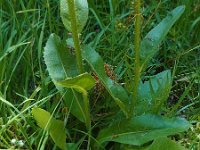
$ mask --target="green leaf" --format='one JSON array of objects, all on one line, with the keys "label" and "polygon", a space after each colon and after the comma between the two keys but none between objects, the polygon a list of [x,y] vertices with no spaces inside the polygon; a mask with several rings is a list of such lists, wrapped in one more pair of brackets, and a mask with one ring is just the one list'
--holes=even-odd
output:
[{"label": "green leaf", "polygon": [[169,69],[151,77],[150,78],[149,80],[144,82],[143,84],[141,81],[139,86],[138,93],[138,103],[136,107],[136,110],[137,114],[148,113],[146,112],[153,113],[159,113],[159,112],[162,108],[163,104],[165,103],[168,98],[170,92],[172,80],[171,77],[171,72]]},{"label": "green leaf", "polygon": [[162,137],[164,138],[159,138],[154,141],[151,145],[151,146],[146,149],[147,150],[186,150],[186,149],[174,141],[171,140],[166,137]]},{"label": "green leaf", "polygon": [[64,87],[70,88],[74,88],[78,90],[79,92],[82,89],[89,90],[94,86],[96,81],[95,80],[91,75],[87,73],[82,73],[84,74],[81,74],[77,76],[72,78],[68,78],[62,81],[58,81],[57,84]]},{"label": "green leaf", "polygon": [[[75,7],[76,19],[77,23],[77,27],[78,33],[82,33],[81,32],[87,21],[88,17],[88,12],[89,12],[87,0],[74,0]],[[60,0],[60,7],[61,17],[64,25],[66,29],[70,31],[71,33],[71,23],[69,13],[68,5],[68,1],[66,0]]]},{"label": "green leaf", "polygon": [[70,112],[81,121],[84,122],[86,121],[86,117],[84,111],[84,106],[82,96],[81,94],[74,91],[73,90],[64,88],[55,84],[59,81],[66,79],[68,77],[72,77],[77,75],[78,74],[75,56],[69,53],[71,52],[67,49],[67,47],[66,42],[61,41],[61,39],[55,34],[51,34],[48,40],[44,49],[44,58],[49,74],[57,88],[61,93],[61,94],[65,94],[64,96],[64,100],[65,104],[69,107],[71,111]]},{"label": "green leaf", "polygon": [[69,76],[73,76],[77,75],[78,71],[77,70],[76,60],[74,55],[70,54],[70,52],[67,48],[66,43],[61,41],[60,37],[55,34],[51,34],[48,40],[44,49],[44,59],[47,66],[47,69],[55,85],[55,81],[63,80]]},{"label": "green leaf", "polygon": [[66,148],[65,147],[66,141],[66,130],[64,124],[64,122],[63,121],[54,119],[51,125],[49,132],[51,137],[57,146],[61,148],[62,149]]},{"label": "green leaf", "polygon": [[176,118],[168,119],[160,116],[148,114],[147,114],[139,116],[128,119],[124,119],[119,121],[100,131],[99,136],[98,134],[97,140],[101,143],[108,141],[112,141],[121,143],[133,145],[140,146],[148,142],[158,138],[175,134],[187,130],[190,126],[190,124],[184,119],[180,118]]},{"label": "green leaf", "polygon": [[38,126],[43,129],[47,131],[48,130],[49,130],[52,119],[51,114],[48,112],[40,108],[33,108],[32,111],[33,116],[37,122]]},{"label": "green leaf", "polygon": [[40,108],[33,108],[32,111],[33,116],[35,120],[36,120],[39,127],[49,132],[51,137],[57,146],[61,148],[61,149],[65,149],[66,143],[65,144],[66,138],[66,130],[64,124],[64,122],[60,120],[58,120],[52,117],[50,113]]},{"label": "green leaf", "polygon": [[154,28],[145,36],[141,43],[141,49],[140,56],[142,60],[142,67],[147,64],[147,63],[155,54],[157,52],[162,41],[165,37],[171,28],[174,24],[180,17],[183,13],[185,9],[185,6],[179,6],[170,12],[169,15],[165,18]]},{"label": "green leaf", "polygon": [[74,143],[67,143],[66,146],[66,150],[78,150],[78,145]]},{"label": "green leaf", "polygon": [[81,74],[73,78],[67,78],[66,80],[62,81],[58,81],[57,84],[64,87],[68,88],[72,88],[81,93],[82,93],[84,104],[84,114],[86,114],[85,117],[86,115],[85,121],[88,128],[90,125],[90,116],[89,105],[89,101],[88,97],[87,90],[91,89],[95,84],[96,81],[94,79],[91,75],[87,73],[82,73],[84,74]]},{"label": "green leaf", "polygon": [[90,47],[89,46],[85,46],[83,49],[83,57],[88,63],[96,74],[106,89],[110,94],[115,101],[119,106],[121,109],[125,114],[125,115],[129,115],[128,114],[126,106],[130,105],[129,104],[129,99],[127,93],[123,87],[117,83],[116,83],[108,77],[105,71],[104,67],[104,63],[102,59],[98,53]]}]

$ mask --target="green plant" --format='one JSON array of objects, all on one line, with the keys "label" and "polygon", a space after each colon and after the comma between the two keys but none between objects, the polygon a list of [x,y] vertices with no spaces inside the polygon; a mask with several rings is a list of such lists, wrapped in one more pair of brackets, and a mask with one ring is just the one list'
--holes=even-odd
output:
[{"label": "green plant", "polygon": [[[140,17],[140,1],[135,1],[135,11],[136,15],[134,47],[135,67],[134,76],[134,88],[133,93],[128,93],[120,84],[116,83],[107,76],[104,67],[104,62],[98,53],[92,48],[91,44],[84,44],[80,45],[79,36],[85,25],[87,20],[88,11],[87,0],[60,0],[61,10],[61,14],[62,20],[65,26],[72,34],[73,39],[62,40],[55,34],[51,34],[45,46],[44,57],[50,77],[62,95],[65,105],[69,108],[69,112],[81,122],[85,123],[87,132],[83,138],[87,137],[87,149],[105,149],[110,141],[121,143],[125,148],[127,144],[133,146],[132,149],[136,146],[142,147],[147,149],[159,148],[166,140],[167,145],[173,143],[173,149],[180,149],[180,146],[165,137],[187,130],[190,125],[185,119],[177,117],[169,118],[165,116],[161,116],[161,112],[170,92],[172,81],[170,70],[164,71],[151,77],[147,80],[143,82],[141,78],[149,62],[159,49],[159,45],[175,22],[179,19],[184,10],[184,6],[180,6],[171,11],[168,16],[164,19],[144,37],[140,43]],[[90,112],[89,97],[88,92],[95,84],[95,80],[89,72],[94,72],[111,97],[119,107],[121,111],[115,111],[110,120],[104,122],[109,127],[97,128],[98,132],[97,136],[93,138],[93,133],[95,126],[92,122],[92,115]],[[78,144],[66,143],[65,126],[65,122],[54,118],[47,112],[39,108],[34,108],[32,112],[35,119],[40,127],[49,132],[56,145],[63,149],[69,149],[70,146],[77,150]],[[67,44],[75,48],[75,55],[68,49]],[[84,65],[82,58],[88,63]],[[60,126],[59,130],[55,127]],[[82,17],[83,13],[85,17]],[[62,140],[56,140],[60,138]]]}]

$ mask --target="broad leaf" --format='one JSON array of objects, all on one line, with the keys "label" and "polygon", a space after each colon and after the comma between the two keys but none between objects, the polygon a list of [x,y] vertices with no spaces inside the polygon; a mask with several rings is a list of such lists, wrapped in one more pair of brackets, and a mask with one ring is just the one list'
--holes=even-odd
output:
[{"label": "broad leaf", "polygon": [[133,145],[140,146],[148,142],[158,138],[167,136],[175,134],[187,130],[190,126],[190,124],[184,119],[180,118],[176,118],[168,119],[160,116],[148,114],[140,116],[134,117],[131,119],[125,119],[118,122],[116,122],[108,127],[100,131],[99,136],[98,134],[97,140],[101,143],[108,141],[112,141],[121,143]]},{"label": "broad leaf", "polygon": [[170,12],[168,16],[165,18],[154,28],[145,36],[141,43],[141,49],[140,56],[142,60],[142,66],[146,65],[149,60],[153,57],[156,52],[157,52],[162,41],[165,37],[171,28],[174,24],[180,17],[183,13],[185,9],[185,6],[179,6]]},{"label": "broad leaf", "polygon": [[70,77],[77,75],[78,71],[77,72],[76,60],[74,55],[70,54],[70,51],[67,47],[65,43],[61,41],[60,37],[55,34],[51,34],[48,40],[44,49],[44,59],[47,66],[47,69],[51,77],[54,82],[57,81],[63,80],[69,76]]},{"label": "broad leaf", "polygon": [[174,141],[171,140],[165,137],[162,138],[159,138],[154,141],[151,145],[151,146],[144,150],[187,150],[179,144]]},{"label": "broad leaf", "polygon": [[43,129],[48,130],[49,130],[52,119],[51,114],[48,112],[40,108],[33,108],[32,111],[33,116],[37,122],[38,126]]},{"label": "broad leaf", "polygon": [[49,132],[51,137],[57,146],[61,148],[61,149],[65,149],[66,145],[65,140],[66,142],[66,130],[64,124],[64,122],[60,120],[58,120],[52,117],[49,112],[46,111],[40,108],[33,108],[32,111],[33,116],[35,120],[36,120],[39,127]]},{"label": "broad leaf", "polygon": [[67,78],[66,80],[62,81],[58,81],[57,84],[67,88],[72,88],[81,93],[82,93],[84,104],[84,114],[86,114],[86,124],[88,128],[90,125],[90,118],[89,105],[89,101],[88,97],[87,90],[89,90],[95,85],[95,81],[93,77],[89,74],[88,73],[84,73],[82,74],[81,74],[73,78]]},{"label": "broad leaf", "polygon": [[106,89],[108,91],[115,101],[119,106],[123,112],[127,115],[128,114],[127,111],[128,110],[126,107],[129,103],[128,98],[129,100],[127,93],[122,86],[117,83],[109,78],[106,73],[104,67],[104,63],[102,59],[98,53],[90,47],[89,46],[85,46],[83,49],[83,57],[88,63],[96,74]]},{"label": "broad leaf", "polygon": [[[44,58],[47,69],[51,78],[55,85],[57,81],[60,81],[66,79],[67,77],[71,77],[76,76],[78,72],[76,67],[75,56],[71,54],[69,50],[68,50],[65,42],[62,42],[58,36],[54,34],[51,34],[48,40],[44,49]],[[65,94],[64,98],[65,102],[65,104],[69,107],[71,111],[69,111],[81,121],[85,122],[86,121],[86,117],[84,111],[84,106],[81,94],[74,91],[70,89],[67,89],[56,85],[57,89],[62,93],[60,94]]]},{"label": "broad leaf", "polygon": [[91,75],[87,73],[82,73],[84,74],[81,74],[77,76],[72,78],[68,78],[62,81],[58,81],[57,84],[59,84],[61,86],[69,88],[74,88],[80,91],[82,89],[89,90],[94,86],[96,81],[95,80]]},{"label": "broad leaf", "polygon": [[[78,31],[80,34],[87,21],[88,17],[88,5],[87,0],[74,0],[75,12],[76,14],[77,28]],[[70,31],[71,33],[71,21],[69,13],[68,2],[68,0],[60,0],[60,7],[61,17],[64,25],[66,29]]]},{"label": "broad leaf", "polygon": [[54,119],[52,123],[49,131],[50,133],[51,138],[52,138],[56,145],[62,149],[64,149],[66,141],[66,130],[64,124],[64,122],[63,121]]},{"label": "broad leaf", "polygon": [[171,78],[171,72],[169,69],[151,77],[150,78],[149,80],[144,82],[143,84],[141,81],[139,86],[138,93],[138,103],[136,107],[137,114],[140,114],[149,112],[153,113],[157,113],[162,109],[162,105],[165,103],[168,98],[170,92],[172,79]]}]

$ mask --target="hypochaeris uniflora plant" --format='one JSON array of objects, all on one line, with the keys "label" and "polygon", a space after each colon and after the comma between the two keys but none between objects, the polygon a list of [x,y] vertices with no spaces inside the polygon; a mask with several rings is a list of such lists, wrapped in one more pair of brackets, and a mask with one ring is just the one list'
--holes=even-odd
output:
[{"label": "hypochaeris uniflora plant", "polygon": [[[180,17],[184,11],[184,6],[180,6],[172,10],[166,18],[165,18],[142,39],[140,34],[141,26],[141,21],[140,0],[134,1],[134,38],[133,42],[134,52],[134,76],[133,89],[130,93],[119,83],[114,81],[108,74],[104,67],[104,62],[100,55],[95,51],[91,44],[80,44],[79,36],[83,29],[87,21],[89,12],[87,0],[60,0],[60,10],[63,23],[67,31],[62,32],[72,32],[72,38],[63,41],[57,34],[51,34],[46,44],[44,54],[44,59],[50,76],[53,82],[62,96],[64,103],[68,109],[68,115],[73,115],[81,123],[85,124],[86,129],[81,129],[84,134],[80,133],[79,138],[72,141],[66,134],[66,130],[71,131],[65,123],[69,122],[56,119],[48,112],[40,108],[34,108],[32,112],[35,119],[40,127],[48,132],[57,146],[63,149],[76,149],[83,147],[90,149],[105,149],[110,142],[120,143],[119,150],[136,146],[150,150],[160,147],[162,149],[180,149],[183,148],[166,137],[188,130],[190,125],[185,119],[177,117],[167,118],[167,116],[162,116],[161,112],[169,95],[172,84],[172,79],[170,70],[166,70],[151,77],[143,83],[140,77],[144,76],[144,72],[149,62],[159,49],[160,44],[167,34],[173,25]],[[118,107],[115,114],[109,119],[103,121],[104,126],[99,127],[94,124],[93,115],[91,112],[90,103],[93,99],[89,95],[89,90],[91,92],[97,81],[100,82]],[[68,45],[75,48],[75,55],[70,52]],[[81,139],[87,141],[86,143],[80,142]]]}]

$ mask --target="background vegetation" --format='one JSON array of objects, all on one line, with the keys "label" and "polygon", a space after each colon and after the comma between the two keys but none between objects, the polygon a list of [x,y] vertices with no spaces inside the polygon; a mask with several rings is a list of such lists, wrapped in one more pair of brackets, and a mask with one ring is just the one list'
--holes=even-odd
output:
[{"label": "background vegetation", "polygon": [[[47,72],[43,57],[43,48],[51,32],[59,35],[64,39],[70,36],[67,33],[60,18],[59,1],[55,0],[31,0],[27,1],[23,0],[0,0],[0,111],[0,148],[4,148],[19,147],[12,144],[12,139],[23,140],[24,144],[23,148],[32,149],[36,149],[39,143],[41,147],[45,145],[45,136],[43,132],[36,124],[32,117],[31,108],[39,105],[51,112],[57,107],[56,117],[61,118],[66,118],[65,113],[67,109],[61,101],[61,97],[58,93]],[[163,19],[168,12],[179,5],[185,5],[186,9],[181,18],[173,27],[165,40],[161,45],[159,54],[153,60],[145,75],[153,75],[166,69],[170,69],[174,70],[174,80],[173,87],[168,102],[168,110],[172,105],[176,105],[175,114],[189,119],[193,126],[187,133],[181,134],[173,137],[188,148],[198,150],[200,138],[200,53],[200,0],[147,0],[142,3],[143,24],[142,27],[142,36]],[[131,50],[131,45],[133,37],[133,20],[134,14],[130,13],[134,1],[128,0],[95,0],[92,4],[92,0],[88,0],[90,9],[89,20],[82,35],[87,39],[81,42],[87,43],[94,39],[95,35],[99,35],[95,42],[96,49],[111,67],[117,82],[123,82],[125,87],[131,90],[132,86],[128,81],[133,78],[132,72],[133,68],[131,64],[133,52]],[[106,103],[101,103],[108,93],[103,91],[104,89],[98,88],[91,105],[92,110],[96,116],[92,116],[98,120],[98,116],[107,115],[99,110],[110,105],[110,101],[106,98]],[[71,117],[69,126],[76,129],[81,124],[77,124],[73,117]],[[50,139],[45,147],[51,149],[53,143]],[[76,133],[81,131],[74,131],[73,136],[76,136]],[[98,34],[104,30],[103,34]]]}]

